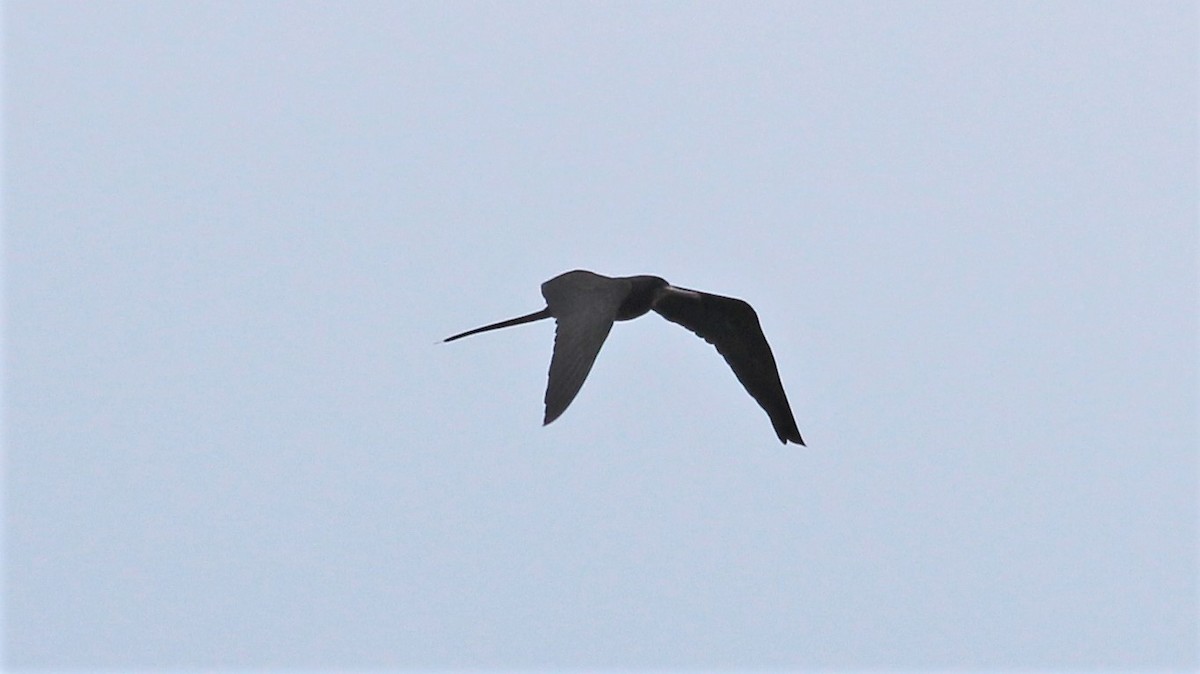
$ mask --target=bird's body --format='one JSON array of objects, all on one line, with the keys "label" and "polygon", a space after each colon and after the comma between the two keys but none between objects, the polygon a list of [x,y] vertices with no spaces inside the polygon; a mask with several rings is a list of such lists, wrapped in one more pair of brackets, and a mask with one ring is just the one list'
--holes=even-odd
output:
[{"label": "bird's body", "polygon": [[447,338],[446,342],[482,332],[553,317],[556,321],[556,335],[546,391],[544,424],[549,424],[562,414],[580,390],[614,322],[637,318],[653,310],[668,320],[684,326],[716,347],[745,388],[767,413],[781,442],[803,443],[779,377],[775,361],[752,306],[741,300],[675,287],[657,276],[608,277],[582,270],[575,270],[558,276],[542,284],[541,290],[547,306],[538,312],[481,327]]}]

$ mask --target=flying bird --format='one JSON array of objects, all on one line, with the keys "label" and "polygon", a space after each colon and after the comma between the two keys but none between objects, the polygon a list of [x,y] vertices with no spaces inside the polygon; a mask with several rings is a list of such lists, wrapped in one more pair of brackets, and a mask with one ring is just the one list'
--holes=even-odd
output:
[{"label": "flying bird", "polygon": [[668,320],[683,326],[716,347],[746,390],[766,412],[780,441],[804,445],[780,379],[773,355],[752,306],[742,300],[676,287],[656,276],[606,277],[589,271],[575,270],[560,275],[542,284],[541,291],[547,306],[537,312],[477,328],[446,338],[448,342],[479,333],[548,318],[556,320],[556,333],[545,396],[544,425],[553,422],[563,413],[579,392],[614,322],[637,318],[653,310]]}]

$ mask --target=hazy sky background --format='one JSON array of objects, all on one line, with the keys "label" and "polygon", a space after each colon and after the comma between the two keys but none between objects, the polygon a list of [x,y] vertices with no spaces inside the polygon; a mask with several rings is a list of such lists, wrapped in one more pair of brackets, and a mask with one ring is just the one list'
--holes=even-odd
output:
[{"label": "hazy sky background", "polygon": [[[1197,666],[1197,6],[1191,2],[403,3],[399,2],[6,2],[4,13],[4,661],[9,668],[1120,668]],[[553,426],[539,426],[553,327],[545,322],[441,345],[445,335],[541,308],[540,282],[575,267],[612,275],[654,273],[681,285],[747,299],[758,309],[808,448],[780,446],[768,421],[708,344],[654,315],[616,326],[578,400]]]}]

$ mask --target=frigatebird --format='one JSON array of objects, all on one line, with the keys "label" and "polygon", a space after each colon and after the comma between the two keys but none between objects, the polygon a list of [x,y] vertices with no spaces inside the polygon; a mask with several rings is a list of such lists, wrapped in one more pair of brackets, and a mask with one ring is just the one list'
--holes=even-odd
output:
[{"label": "frigatebird", "polygon": [[653,310],[668,320],[683,326],[716,347],[746,390],[766,412],[780,441],[804,445],[780,379],[775,360],[752,306],[741,300],[673,286],[660,277],[645,275],[613,278],[582,270],[573,270],[542,283],[541,290],[547,306],[537,312],[477,328],[446,338],[443,342],[450,342],[470,335],[548,318],[556,320],[556,334],[545,396],[544,425],[551,423],[563,413],[579,392],[614,322],[637,318]]}]

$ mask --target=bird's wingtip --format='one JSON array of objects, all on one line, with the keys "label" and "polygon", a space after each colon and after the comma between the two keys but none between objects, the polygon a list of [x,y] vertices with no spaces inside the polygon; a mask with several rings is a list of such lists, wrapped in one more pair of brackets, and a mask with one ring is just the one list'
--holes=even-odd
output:
[{"label": "bird's wingtip", "polygon": [[790,442],[802,446],[806,446],[806,444],[798,432],[790,434],[781,434],[778,436],[781,443],[786,446]]}]

